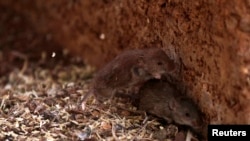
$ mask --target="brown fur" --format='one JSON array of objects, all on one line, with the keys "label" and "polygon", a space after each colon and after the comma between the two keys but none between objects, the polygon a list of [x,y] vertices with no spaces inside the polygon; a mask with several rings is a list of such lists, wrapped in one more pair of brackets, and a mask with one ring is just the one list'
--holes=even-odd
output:
[{"label": "brown fur", "polygon": [[169,58],[162,49],[156,48],[148,48],[144,49],[137,49],[125,51],[119,55],[110,62],[100,70],[97,73],[93,79],[89,93],[84,96],[83,103],[84,104],[87,98],[92,94],[100,101],[106,100],[110,98],[117,93],[120,92],[127,94],[137,93],[142,85],[147,81],[154,78],[156,79],[160,79],[162,75],[169,73],[175,69],[174,61]]}]

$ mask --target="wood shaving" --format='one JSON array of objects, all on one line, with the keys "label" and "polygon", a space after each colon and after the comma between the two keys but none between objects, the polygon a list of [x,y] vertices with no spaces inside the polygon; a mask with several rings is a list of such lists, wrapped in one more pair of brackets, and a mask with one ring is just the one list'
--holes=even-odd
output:
[{"label": "wood shaving", "polygon": [[[131,105],[129,101],[125,103],[121,98],[114,98],[113,102],[120,106],[117,107],[109,103],[101,104],[96,102],[92,96],[86,103],[85,111],[81,111],[81,100],[88,91],[88,89],[94,69],[87,65],[71,63],[67,64],[57,62],[53,65],[48,65],[54,67],[45,67],[37,62],[28,61],[25,57],[23,68],[14,67],[9,73],[0,77],[0,140],[21,140],[34,141],[47,140],[51,141],[58,140],[140,140],[160,140],[156,133],[161,130],[170,129],[166,124],[162,123],[160,119],[136,110],[137,108]],[[159,137],[169,141],[174,140],[174,136],[179,129],[176,125],[173,131],[168,131],[166,137]]]}]

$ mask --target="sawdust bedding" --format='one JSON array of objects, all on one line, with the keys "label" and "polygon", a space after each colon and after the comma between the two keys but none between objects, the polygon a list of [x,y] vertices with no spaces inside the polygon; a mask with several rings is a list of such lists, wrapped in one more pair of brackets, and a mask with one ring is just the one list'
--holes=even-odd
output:
[{"label": "sawdust bedding", "polygon": [[[10,141],[13,140],[21,140],[34,141],[47,140],[51,141],[56,140],[167,140],[167,141],[187,139],[185,134],[191,134],[186,130],[173,124],[169,124],[158,118],[140,111],[130,103],[128,99],[124,98],[114,98],[112,103],[97,103],[93,97],[87,101],[85,112],[81,108],[81,100],[88,90],[94,70],[93,68],[85,64],[78,58],[65,58],[70,61],[66,63],[62,61],[66,60],[61,58],[61,61],[42,60],[33,61],[21,58],[21,67],[12,65],[11,71],[0,77],[0,140]],[[116,106],[111,104],[116,102]],[[14,63],[9,61],[9,64]]]}]

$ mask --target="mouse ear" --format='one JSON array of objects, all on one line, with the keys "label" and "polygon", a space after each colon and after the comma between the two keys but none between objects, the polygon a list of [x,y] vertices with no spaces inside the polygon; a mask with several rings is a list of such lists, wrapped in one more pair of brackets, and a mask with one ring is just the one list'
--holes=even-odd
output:
[{"label": "mouse ear", "polygon": [[175,100],[170,100],[168,104],[169,108],[171,111],[175,111],[176,109],[176,105],[177,105]]},{"label": "mouse ear", "polygon": [[132,70],[132,74],[136,75],[137,76],[143,76],[147,73],[146,72],[143,68],[139,67],[133,67]]}]

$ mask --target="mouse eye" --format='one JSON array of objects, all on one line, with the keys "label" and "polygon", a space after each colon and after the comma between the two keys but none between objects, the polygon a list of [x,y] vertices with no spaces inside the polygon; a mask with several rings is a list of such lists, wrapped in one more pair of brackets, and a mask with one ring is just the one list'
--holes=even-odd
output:
[{"label": "mouse eye", "polygon": [[161,62],[157,62],[157,66],[158,64],[159,66],[164,64]]},{"label": "mouse eye", "polygon": [[189,113],[185,113],[185,114],[186,117],[190,117],[190,114]]}]

